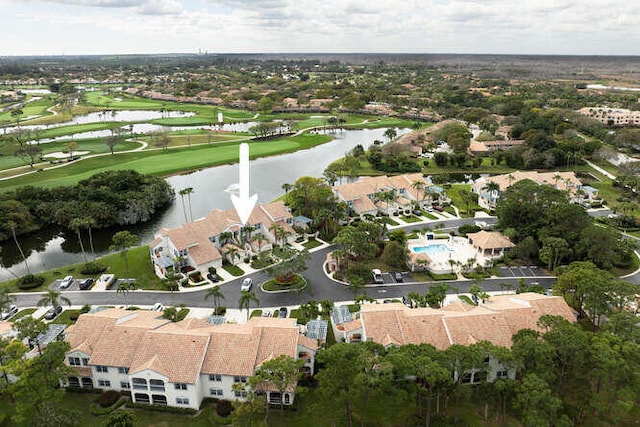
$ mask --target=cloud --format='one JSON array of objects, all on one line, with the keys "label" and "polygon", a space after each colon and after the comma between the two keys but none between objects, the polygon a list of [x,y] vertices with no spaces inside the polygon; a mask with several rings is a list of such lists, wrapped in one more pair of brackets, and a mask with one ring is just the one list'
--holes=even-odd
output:
[{"label": "cloud", "polygon": [[175,0],[147,0],[144,4],[139,7],[138,10],[141,14],[150,15],[177,15],[183,12],[183,8],[182,4]]},{"label": "cloud", "polygon": [[122,8],[136,6],[140,6],[144,4],[146,0],[41,0],[46,2],[70,5],[84,6],[93,7]]}]

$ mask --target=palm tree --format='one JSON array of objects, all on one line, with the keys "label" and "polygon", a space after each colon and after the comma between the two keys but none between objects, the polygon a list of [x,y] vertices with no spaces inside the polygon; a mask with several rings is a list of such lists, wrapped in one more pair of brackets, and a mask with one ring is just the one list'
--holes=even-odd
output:
[{"label": "palm tree", "polygon": [[393,128],[389,128],[384,132],[384,136],[388,138],[389,142],[394,139],[397,135],[397,131]]},{"label": "palm tree", "polygon": [[241,311],[246,308],[247,312],[247,321],[249,318],[249,311],[251,303],[254,302],[258,307],[259,301],[258,299],[252,292],[248,291],[241,291],[241,295],[239,301],[239,308]]},{"label": "palm tree", "polygon": [[126,230],[120,231],[114,234],[112,238],[112,244],[109,248],[110,251],[120,251],[122,257],[124,262],[125,268],[125,272],[128,273],[128,267],[127,252],[130,247],[136,245],[139,239],[137,235],[133,234]]},{"label": "palm tree", "polygon": [[89,263],[88,262],[83,242],[81,236],[80,229],[85,225],[84,220],[83,220],[79,218],[74,218],[70,221],[69,225],[69,229],[70,228],[76,232],[79,243],[83,258],[85,264]]},{"label": "palm tree", "polygon": [[0,292],[0,312],[4,311],[8,311],[8,310],[11,305],[15,300],[15,296],[11,295],[8,287],[4,287]]},{"label": "palm tree", "polygon": [[23,259],[28,274],[32,274],[31,273],[27,260],[27,259],[18,241],[16,233],[16,223],[12,221],[9,221],[7,225],[11,229],[13,238],[16,245]]},{"label": "palm tree", "polygon": [[127,298],[127,296],[129,292],[134,290],[133,283],[120,283],[118,287],[116,292],[122,294],[124,299],[125,304],[125,308],[128,307]]},{"label": "palm tree", "polygon": [[[421,181],[417,180],[413,182],[412,182],[411,186],[417,193],[418,198],[417,196],[419,202],[422,202],[426,196],[425,191],[425,183]],[[420,193],[422,193],[422,197],[419,197]]]},{"label": "palm tree", "polygon": [[37,306],[41,307],[52,306],[54,309],[61,306],[60,301],[61,301],[69,306],[71,306],[71,301],[64,296],[62,296],[60,292],[51,289],[38,301]]},{"label": "palm tree", "polygon": [[254,236],[253,235],[252,241],[255,241],[258,245],[258,252],[261,252],[262,243],[263,243],[267,240],[265,236],[259,233]]},{"label": "palm tree", "polygon": [[489,181],[484,185],[483,190],[485,190],[489,193],[490,199],[490,204],[495,203],[495,199],[496,200],[500,190],[500,185],[493,181]]},{"label": "palm tree", "polygon": [[237,256],[238,258],[238,252],[239,252],[238,248],[237,248],[233,246],[229,246],[227,249],[227,253],[226,254],[228,258],[229,258],[232,265],[235,265],[235,260]]},{"label": "palm tree", "polygon": [[187,196],[189,211],[189,217],[191,222],[193,222],[192,207],[191,199],[191,195],[194,191],[195,190],[191,187],[188,187],[184,189],[184,190]]},{"label": "palm tree", "polygon": [[282,188],[285,192],[286,195],[293,187],[293,185],[289,183],[283,183],[282,186]]},{"label": "palm tree", "polygon": [[221,291],[221,287],[216,285],[208,289],[205,294],[205,299],[207,299],[212,298],[213,300],[215,313],[217,313],[218,312],[218,308],[220,304],[220,300],[225,298]]},{"label": "palm tree", "polygon": [[91,252],[95,258],[95,251],[93,243],[92,232],[92,227],[96,225],[96,221],[93,217],[89,216],[88,216],[84,218],[84,224],[87,228],[89,237],[90,248]]},{"label": "palm tree", "polygon": [[179,194],[181,197],[181,201],[184,218],[185,219],[185,223],[188,223],[187,211],[185,206],[184,197],[187,194],[186,189],[181,189],[180,191],[179,189]]}]

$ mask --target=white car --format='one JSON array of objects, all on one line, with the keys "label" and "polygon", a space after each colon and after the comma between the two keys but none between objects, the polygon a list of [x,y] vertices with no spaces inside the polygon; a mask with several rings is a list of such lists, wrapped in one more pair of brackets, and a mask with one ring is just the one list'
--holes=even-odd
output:
[{"label": "white car", "polygon": [[164,306],[160,303],[156,303],[152,306],[151,311],[162,311],[164,310]]},{"label": "white car", "polygon": [[61,281],[60,285],[60,289],[66,289],[72,284],[74,280],[73,276],[67,276]]},{"label": "white car", "polygon": [[18,307],[15,305],[10,305],[9,309],[5,311],[2,311],[1,315],[1,319],[4,320],[6,320],[17,313],[18,311]]},{"label": "white car", "polygon": [[242,283],[241,286],[241,291],[250,291],[252,287],[253,282],[251,278],[245,278]]}]

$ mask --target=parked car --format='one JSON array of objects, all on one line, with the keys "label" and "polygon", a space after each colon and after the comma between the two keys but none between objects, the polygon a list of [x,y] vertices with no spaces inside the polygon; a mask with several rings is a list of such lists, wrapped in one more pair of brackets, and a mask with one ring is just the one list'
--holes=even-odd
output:
[{"label": "parked car", "polygon": [[396,282],[403,282],[403,274],[400,272],[395,272],[394,274],[394,278]]},{"label": "parked car", "polygon": [[438,206],[434,206],[433,209],[439,212],[443,212],[444,211],[444,207],[442,206],[436,205]]},{"label": "parked car", "polygon": [[163,311],[164,309],[164,307],[162,303],[157,302],[152,306],[151,311]]},{"label": "parked car", "polygon": [[215,273],[208,273],[206,277],[207,277],[207,279],[213,283],[219,282],[220,281],[220,277]]},{"label": "parked car", "polygon": [[286,307],[281,307],[279,310],[279,317],[284,318],[286,318],[288,313],[288,311]]},{"label": "parked car", "polygon": [[7,311],[2,311],[1,315],[1,319],[4,320],[6,320],[14,315],[18,312],[18,307],[15,305],[10,305]]},{"label": "parked car", "polygon": [[413,214],[416,216],[422,216],[423,214],[423,212],[421,210],[417,209],[413,211]]},{"label": "parked car", "polygon": [[271,317],[271,311],[267,310],[263,310],[262,315],[262,317]]},{"label": "parked car", "polygon": [[377,269],[372,269],[372,275],[374,283],[383,283],[384,281],[383,279],[381,270]]},{"label": "parked car", "polygon": [[59,287],[61,288],[59,289],[66,289],[72,284],[74,280],[73,276],[67,276],[62,279],[62,280]]},{"label": "parked car", "polygon": [[402,302],[408,307],[413,308],[413,300],[405,295],[402,298]]},{"label": "parked car", "polygon": [[383,302],[383,304],[386,304],[394,302],[390,299],[384,299]]},{"label": "parked car", "polygon": [[45,313],[44,318],[44,319],[48,320],[52,320],[58,316],[63,310],[62,306],[55,306],[57,307],[52,307]]},{"label": "parked car", "polygon": [[79,289],[82,290],[87,290],[91,288],[94,282],[94,279],[90,278],[86,278],[79,281]]},{"label": "parked car", "polygon": [[245,278],[242,283],[241,286],[241,291],[250,291],[252,287],[253,283],[252,279],[250,278]]}]

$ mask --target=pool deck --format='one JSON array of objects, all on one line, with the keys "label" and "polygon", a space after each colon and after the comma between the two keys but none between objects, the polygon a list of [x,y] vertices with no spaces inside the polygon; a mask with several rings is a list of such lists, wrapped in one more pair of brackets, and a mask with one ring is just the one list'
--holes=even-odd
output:
[{"label": "pool deck", "polygon": [[446,239],[427,239],[425,236],[417,239],[412,239],[407,242],[407,248],[414,254],[413,248],[435,245],[444,245],[448,247],[449,251],[443,251],[435,253],[429,253],[428,255],[432,262],[428,264],[428,268],[432,273],[441,274],[451,273],[452,267],[449,260],[453,260],[460,264],[453,266],[454,272],[460,271],[460,265],[466,264],[469,259],[475,259],[477,264],[484,266],[486,261],[491,258],[479,253],[468,241],[465,237],[454,236]]}]

